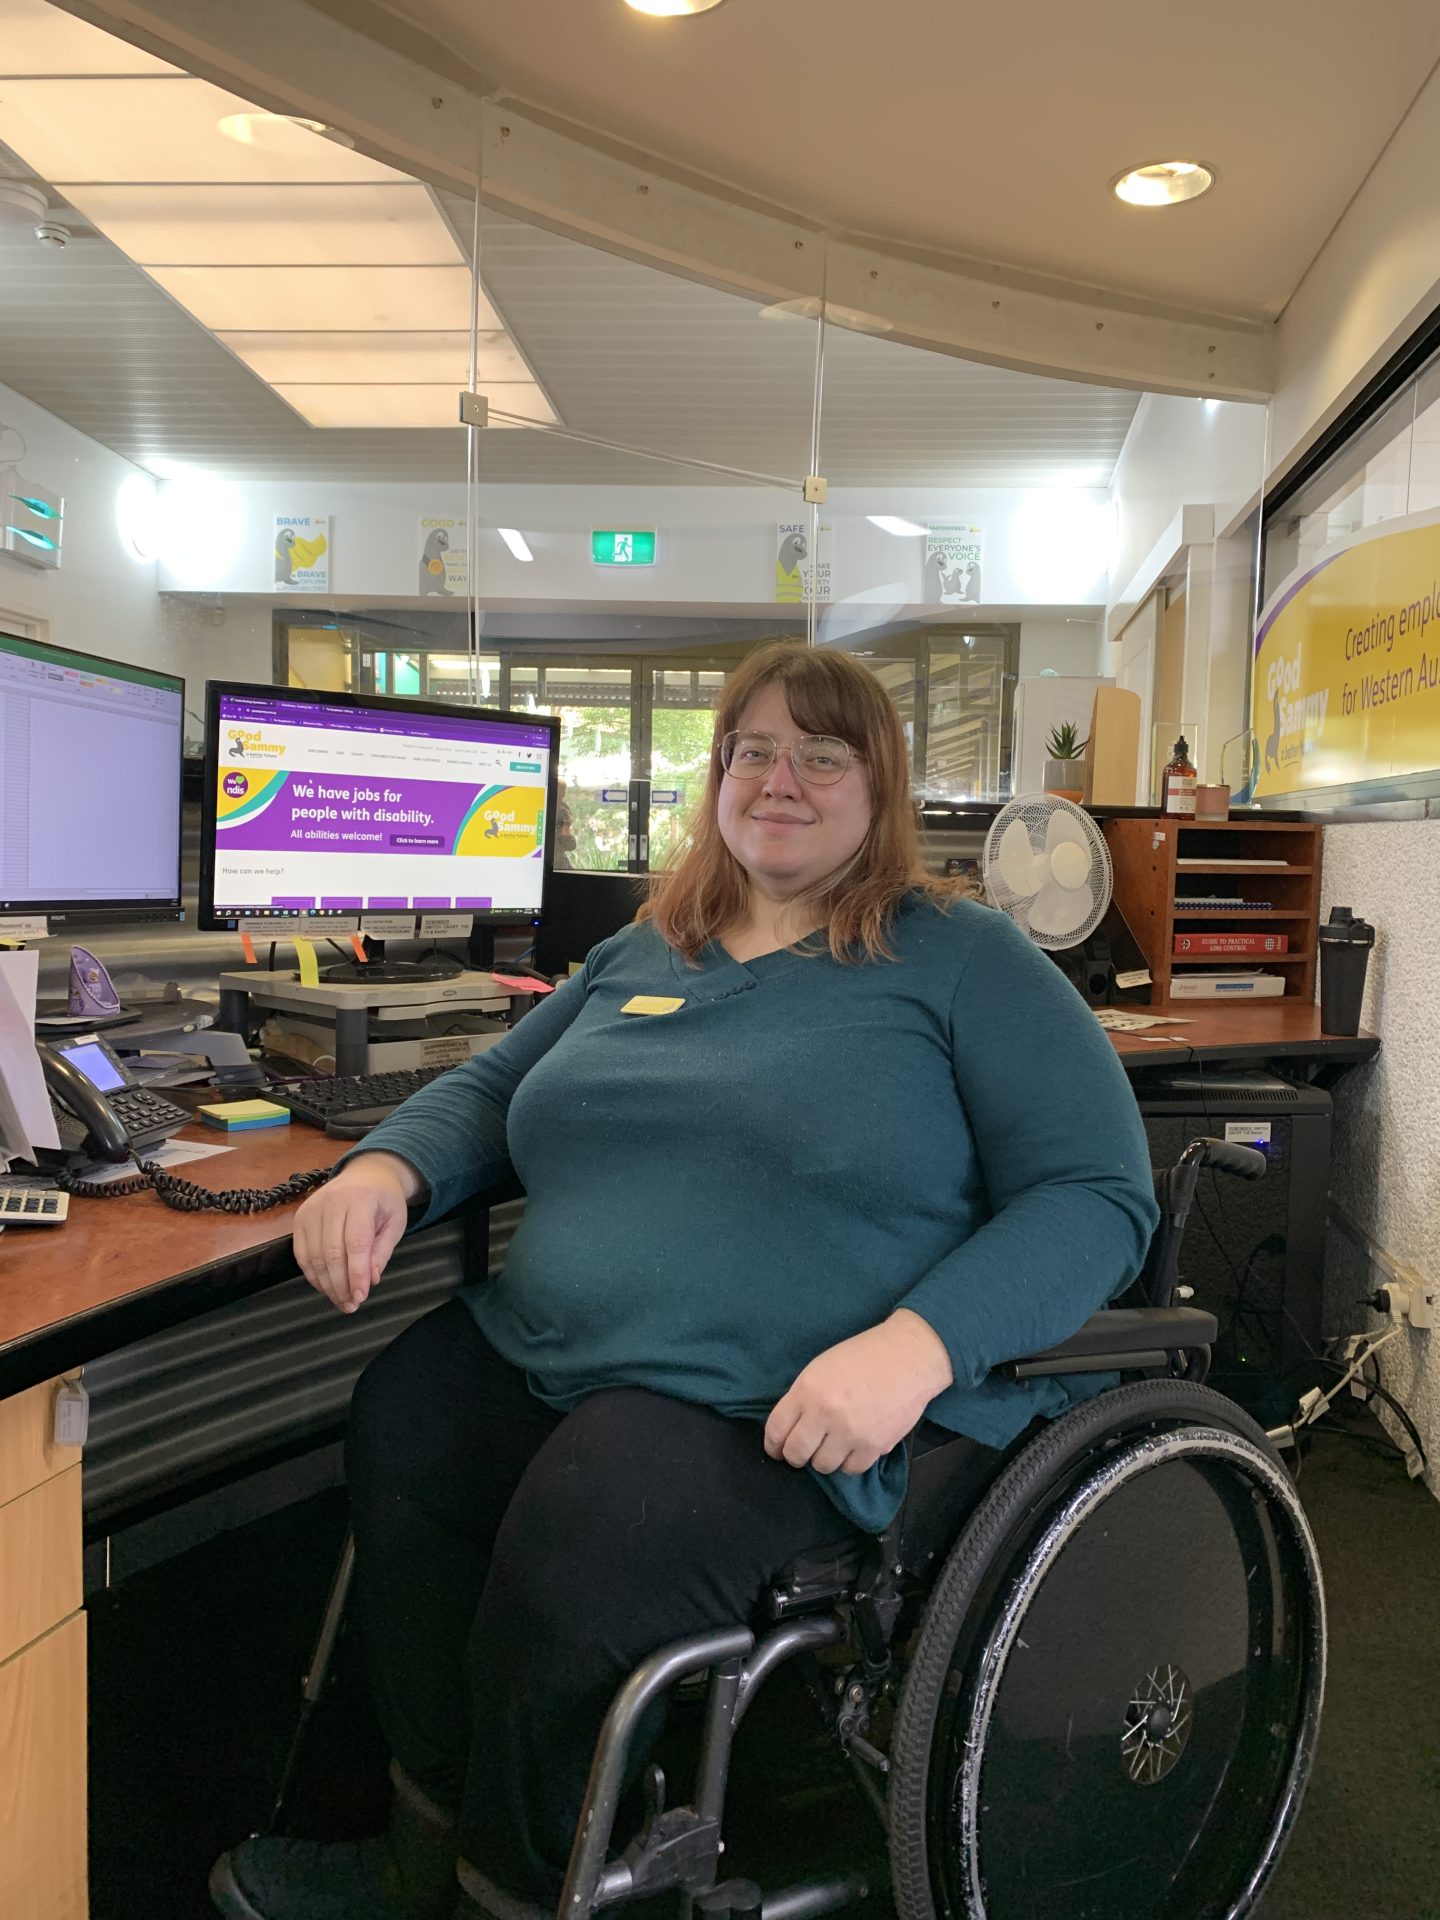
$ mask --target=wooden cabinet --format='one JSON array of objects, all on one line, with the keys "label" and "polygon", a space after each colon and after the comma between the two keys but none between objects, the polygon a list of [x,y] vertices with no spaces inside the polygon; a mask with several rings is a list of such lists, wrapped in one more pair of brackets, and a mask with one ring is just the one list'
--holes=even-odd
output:
[{"label": "wooden cabinet", "polygon": [[[1173,980],[1188,969],[1258,971],[1283,978],[1285,998],[1311,1002],[1315,998],[1321,845],[1319,825],[1270,822],[1259,816],[1225,822],[1196,822],[1170,816],[1108,819],[1103,827],[1114,870],[1114,899],[1144,955],[1152,979],[1151,1004],[1171,1001]],[[1176,934],[1285,934],[1288,950],[1281,954],[1218,955],[1210,953],[1175,954]],[[1214,1005],[1212,999],[1189,1004]]]},{"label": "wooden cabinet", "polygon": [[0,1914],[7,1920],[85,1920],[88,1912],[86,1809],[86,1645],[81,1570],[80,1449],[54,1444],[54,1400],[60,1382],[51,1382],[0,1402]]}]

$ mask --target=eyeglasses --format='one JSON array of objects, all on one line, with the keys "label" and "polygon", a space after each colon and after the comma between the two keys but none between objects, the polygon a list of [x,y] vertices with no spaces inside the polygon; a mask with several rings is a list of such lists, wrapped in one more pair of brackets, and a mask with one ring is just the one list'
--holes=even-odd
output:
[{"label": "eyeglasses", "polygon": [[[842,779],[852,762],[861,758],[845,741],[828,735],[807,735],[794,742],[786,751],[795,774],[801,781],[811,785],[831,785]],[[732,731],[723,736],[720,746],[721,763],[726,772],[736,779],[756,779],[768,774],[782,751],[777,741],[766,732]]]}]

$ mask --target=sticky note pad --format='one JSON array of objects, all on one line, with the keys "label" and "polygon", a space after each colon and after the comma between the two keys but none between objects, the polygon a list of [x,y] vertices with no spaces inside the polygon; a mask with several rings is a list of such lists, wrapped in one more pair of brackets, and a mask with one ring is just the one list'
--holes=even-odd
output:
[{"label": "sticky note pad", "polygon": [[683,997],[670,997],[639,995],[631,998],[620,1010],[623,1014],[642,1015],[663,1015],[672,1013],[683,1007],[685,1003]]},{"label": "sticky note pad", "polygon": [[227,1131],[253,1130],[288,1125],[291,1117],[288,1109],[262,1099],[203,1105],[196,1109],[205,1124]]}]

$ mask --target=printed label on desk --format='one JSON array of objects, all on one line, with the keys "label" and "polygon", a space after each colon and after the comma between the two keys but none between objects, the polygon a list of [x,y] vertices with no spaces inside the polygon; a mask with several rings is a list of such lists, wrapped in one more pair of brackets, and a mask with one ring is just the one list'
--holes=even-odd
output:
[{"label": "printed label on desk", "polygon": [[463,1035],[452,1036],[438,1036],[422,1040],[420,1044],[421,1065],[427,1066],[465,1062],[472,1056],[469,1038]]},{"label": "printed label on desk", "polygon": [[1229,1143],[1258,1147],[1271,1145],[1272,1136],[1272,1122],[1261,1122],[1227,1121],[1225,1125],[1225,1141]]},{"label": "printed label on desk", "polygon": [[412,913],[367,914],[361,917],[361,930],[377,939],[413,939],[416,935],[416,916]]},{"label": "printed label on desk", "polygon": [[473,915],[468,913],[431,912],[420,914],[420,936],[434,939],[467,937],[472,929]]},{"label": "printed label on desk", "polygon": [[1152,984],[1151,974],[1148,969],[1139,969],[1131,971],[1116,973],[1115,984],[1118,989],[1138,988]]}]

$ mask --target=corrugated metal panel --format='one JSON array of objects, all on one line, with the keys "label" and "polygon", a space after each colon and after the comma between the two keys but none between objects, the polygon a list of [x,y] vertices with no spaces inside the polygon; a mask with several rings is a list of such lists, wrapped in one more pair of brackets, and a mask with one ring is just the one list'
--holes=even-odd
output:
[{"label": "corrugated metal panel", "polygon": [[341,1315],[303,1282],[290,1282],[94,1361],[84,1374],[91,1398],[91,1432],[85,1455],[84,1496],[86,1523],[92,1529],[113,1526],[122,1516],[184,1497],[207,1481],[242,1470],[245,1464],[334,1433],[343,1420],[355,1379],[369,1359],[415,1319],[447,1298],[461,1278],[465,1226],[453,1220],[401,1246],[371,1302],[356,1315]]}]

